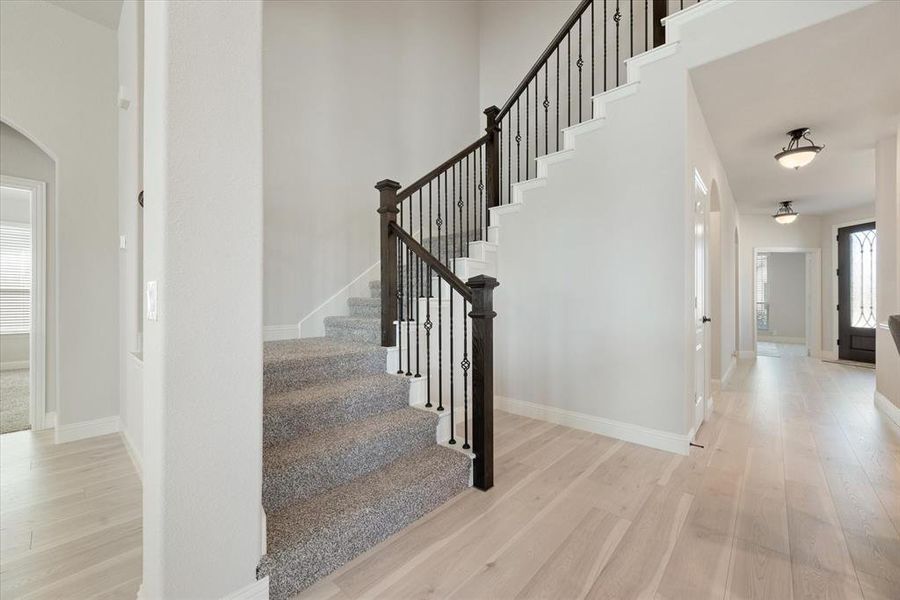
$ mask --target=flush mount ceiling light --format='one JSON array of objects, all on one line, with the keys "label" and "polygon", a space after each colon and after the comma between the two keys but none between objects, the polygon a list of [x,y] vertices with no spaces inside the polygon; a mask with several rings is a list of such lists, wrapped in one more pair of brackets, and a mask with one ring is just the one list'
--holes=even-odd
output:
[{"label": "flush mount ceiling light", "polygon": [[773,216],[776,222],[780,224],[789,224],[794,222],[797,218],[798,214],[792,207],[792,201],[785,201],[780,203],[780,207]]},{"label": "flush mount ceiling light", "polygon": [[[825,146],[817,146],[809,137],[810,129],[804,127],[787,132],[787,135],[791,138],[787,147],[783,147],[782,151],[776,154],[774,157],[784,168],[792,168],[796,170],[809,164]],[[807,141],[809,145],[800,145],[803,140]]]}]

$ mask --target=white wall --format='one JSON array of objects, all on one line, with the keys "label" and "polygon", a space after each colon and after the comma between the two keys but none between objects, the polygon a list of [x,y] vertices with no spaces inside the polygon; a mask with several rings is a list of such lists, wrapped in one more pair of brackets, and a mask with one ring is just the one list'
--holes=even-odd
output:
[{"label": "white wall", "polygon": [[887,137],[876,145],[876,213],[878,238],[876,308],[879,327],[876,333],[876,390],[900,410],[900,355],[889,331],[884,327],[889,315],[900,314],[900,127],[896,135]]},{"label": "white wall", "polygon": [[293,325],[378,260],[377,180],[389,178],[408,184],[480,136],[478,93],[478,9],[473,2],[264,2],[265,276],[265,324],[272,326]]},{"label": "white wall", "polygon": [[[46,2],[5,1],[0,4],[0,119],[29,137],[56,161],[55,206],[47,212],[56,218],[48,224],[48,237],[56,240],[55,254],[48,255],[51,270],[48,303],[50,333],[48,341],[48,374],[57,373],[56,382],[47,381],[48,407],[57,406],[57,426],[118,415],[118,355],[116,159],[116,32]],[[56,319],[58,345],[54,354],[53,311]]]},{"label": "white wall", "polygon": [[799,343],[806,340],[806,311],[807,307],[806,288],[806,253],[768,253],[769,321],[768,331],[758,330],[758,339],[772,338],[778,341],[787,341]]},{"label": "white wall", "polygon": [[119,252],[119,409],[122,430],[138,459],[142,453],[142,369],[140,333],[142,292],[141,271],[142,258],[138,195],[142,188],[142,152],[143,0],[124,0],[117,33],[118,59],[118,83],[129,103],[127,107],[120,107],[118,113],[118,225],[120,235],[125,237],[126,247]]},{"label": "white wall", "polygon": [[147,2],[145,8],[144,180],[145,184],[145,276],[158,284],[158,321],[144,321],[144,395],[143,598],[223,598],[254,583],[261,548],[263,211],[262,134],[262,0],[237,2],[207,0],[203,2]]},{"label": "white wall", "polygon": [[[56,403],[56,371],[55,366],[57,342],[56,314],[55,241],[51,235],[55,221],[55,200],[56,196],[55,165],[53,159],[26,137],[5,123],[0,123],[0,173],[44,182],[46,186],[46,221],[47,231],[46,272],[47,278],[46,285],[46,375],[45,382],[46,412],[55,411]],[[25,334],[16,336],[2,336],[2,362],[22,360],[29,360],[28,352],[29,336]]]}]

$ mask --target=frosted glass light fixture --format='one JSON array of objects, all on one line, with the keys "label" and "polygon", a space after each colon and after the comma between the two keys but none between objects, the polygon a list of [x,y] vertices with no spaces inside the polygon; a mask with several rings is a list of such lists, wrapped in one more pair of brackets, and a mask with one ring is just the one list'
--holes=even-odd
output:
[{"label": "frosted glass light fixture", "polygon": [[[787,147],[783,147],[781,152],[777,153],[774,157],[783,167],[797,170],[811,163],[824,146],[815,145],[813,141],[809,138],[810,129],[805,127],[792,130],[787,133],[791,138]],[[804,140],[809,143],[805,145],[800,145]]]},{"label": "frosted glass light fixture", "polygon": [[792,207],[792,201],[785,201],[780,203],[780,207],[773,216],[776,222],[780,224],[789,224],[794,222],[799,215]]}]

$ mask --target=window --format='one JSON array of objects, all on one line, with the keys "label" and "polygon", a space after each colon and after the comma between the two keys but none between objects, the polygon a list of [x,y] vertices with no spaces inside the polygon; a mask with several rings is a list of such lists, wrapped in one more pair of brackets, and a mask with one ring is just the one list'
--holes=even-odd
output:
[{"label": "window", "polygon": [[0,222],[0,334],[14,334],[29,333],[31,324],[31,286],[32,274],[31,229],[29,224],[9,222]]},{"label": "window", "polygon": [[876,285],[875,270],[877,251],[877,240],[875,228],[866,230],[854,232],[850,235],[851,254],[850,287],[851,327],[875,329],[876,324],[875,302],[876,292]]},{"label": "window", "polygon": [[769,322],[769,304],[768,275],[767,271],[768,263],[768,254],[757,254],[755,267],[756,279],[755,299],[756,303],[756,321],[758,330],[767,331]]}]

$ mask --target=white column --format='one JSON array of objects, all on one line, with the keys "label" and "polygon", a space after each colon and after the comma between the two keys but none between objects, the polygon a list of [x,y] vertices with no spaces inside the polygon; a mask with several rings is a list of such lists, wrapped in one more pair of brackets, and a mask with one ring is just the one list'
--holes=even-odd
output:
[{"label": "white column", "polygon": [[150,306],[144,314],[144,563],[143,598],[222,598],[254,584],[260,548],[262,373],[262,225],[261,0],[161,0],[145,3],[145,281],[157,283],[157,320],[149,320]]},{"label": "white column", "polygon": [[[876,333],[876,399],[881,398],[881,405],[896,421],[900,412],[900,355],[889,331],[886,327],[889,315],[900,313],[900,135],[894,135],[880,141],[876,146],[876,224],[878,240],[876,282],[876,306],[878,326]],[[893,409],[887,404],[893,404]]]}]

